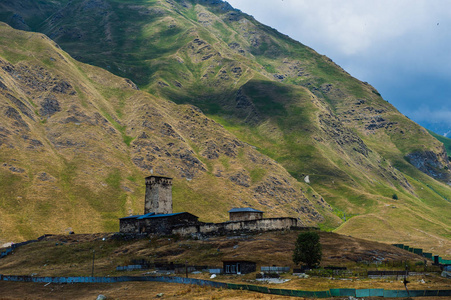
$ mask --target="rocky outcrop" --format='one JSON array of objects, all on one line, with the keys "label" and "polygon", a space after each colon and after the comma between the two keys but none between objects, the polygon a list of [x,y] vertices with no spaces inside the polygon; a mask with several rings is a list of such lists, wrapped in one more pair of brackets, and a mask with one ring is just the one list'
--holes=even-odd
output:
[{"label": "rocky outcrop", "polygon": [[41,102],[40,115],[44,117],[50,117],[61,110],[60,104],[56,98],[52,96],[48,96],[50,97],[47,97]]},{"label": "rocky outcrop", "polygon": [[368,157],[369,152],[371,151],[359,136],[343,125],[340,120],[333,115],[327,113],[319,115],[319,119],[322,130],[342,148],[350,148],[366,157]]},{"label": "rocky outcrop", "polygon": [[230,180],[234,183],[245,187],[249,187],[250,185],[250,179],[248,175],[247,174],[246,175],[244,170],[241,170],[241,171],[229,177]]},{"label": "rocky outcrop", "polygon": [[13,120],[13,125],[17,128],[22,128],[28,130],[29,128],[28,124],[24,121],[21,115],[15,108],[11,107],[7,107],[6,111],[4,113],[5,116]]},{"label": "rocky outcrop", "polygon": [[34,118],[32,110],[24,103],[23,102],[12,95],[7,93],[5,96],[21,111],[21,113],[25,115],[31,119],[34,120]]},{"label": "rocky outcrop", "polygon": [[438,153],[431,151],[418,151],[410,153],[406,157],[408,161],[418,169],[424,173],[438,180],[447,182],[451,185],[451,173],[450,168],[451,166],[448,157],[444,148],[442,148],[442,151]]}]

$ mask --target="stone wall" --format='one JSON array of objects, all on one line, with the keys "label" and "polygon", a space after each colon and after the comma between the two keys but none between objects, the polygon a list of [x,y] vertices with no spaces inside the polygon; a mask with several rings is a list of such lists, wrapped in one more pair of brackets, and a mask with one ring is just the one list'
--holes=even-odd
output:
[{"label": "stone wall", "polygon": [[138,220],[134,219],[121,219],[120,222],[120,232],[123,233],[139,233],[139,224]]},{"label": "stone wall", "polygon": [[184,236],[205,236],[226,235],[272,231],[299,229],[304,228],[299,225],[297,219],[293,218],[266,218],[257,220],[239,221],[232,221],[221,223],[205,223],[197,221],[197,217],[188,213],[184,213],[179,215],[164,217],[139,219],[120,219],[120,233],[144,233],[167,234],[178,234]]},{"label": "stone wall", "polygon": [[294,218],[266,218],[264,219],[245,221],[239,221],[219,223],[204,223],[200,225],[192,226],[184,226],[179,228],[175,228],[172,232],[175,234],[185,235],[223,235],[243,233],[248,233],[264,231],[282,230],[299,229],[298,220]]},{"label": "stone wall", "polygon": [[197,217],[189,213],[183,213],[179,214],[157,217],[152,217],[140,219],[134,218],[128,218],[120,219],[120,233],[146,233],[167,234],[171,234],[173,229],[182,227],[193,226],[204,223],[198,222]]},{"label": "stone wall", "polygon": [[146,233],[167,234],[171,234],[174,228],[181,227],[190,226],[194,226],[200,223],[197,221],[197,217],[188,213],[183,213],[183,214],[167,217],[151,218],[140,220],[142,225],[141,226]]},{"label": "stone wall", "polygon": [[262,219],[263,217],[263,212],[230,212],[230,221],[242,221],[253,220]]}]

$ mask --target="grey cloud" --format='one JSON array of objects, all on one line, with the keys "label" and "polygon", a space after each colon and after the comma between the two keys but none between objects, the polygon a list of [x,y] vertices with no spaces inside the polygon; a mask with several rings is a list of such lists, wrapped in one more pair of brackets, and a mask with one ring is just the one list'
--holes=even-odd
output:
[{"label": "grey cloud", "polygon": [[[451,9],[451,0],[399,0],[395,1],[389,0],[314,0],[229,0],[230,4],[253,16],[259,21],[274,28],[329,57],[358,79],[368,82],[381,92],[384,97],[398,108],[403,113],[418,121],[432,117],[447,120],[451,119],[447,112],[451,111],[451,50]],[[423,104],[429,106],[429,112],[418,108]]]}]

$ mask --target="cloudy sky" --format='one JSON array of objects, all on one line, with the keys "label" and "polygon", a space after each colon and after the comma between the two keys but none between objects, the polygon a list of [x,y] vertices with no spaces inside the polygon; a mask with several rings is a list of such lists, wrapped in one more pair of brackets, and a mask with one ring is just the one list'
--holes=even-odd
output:
[{"label": "cloudy sky", "polygon": [[451,0],[302,0],[227,0],[231,5],[254,17],[259,21],[284,33],[330,58],[355,77],[372,85],[380,92],[385,99],[394,105],[404,114],[417,122],[442,134],[451,129]]}]

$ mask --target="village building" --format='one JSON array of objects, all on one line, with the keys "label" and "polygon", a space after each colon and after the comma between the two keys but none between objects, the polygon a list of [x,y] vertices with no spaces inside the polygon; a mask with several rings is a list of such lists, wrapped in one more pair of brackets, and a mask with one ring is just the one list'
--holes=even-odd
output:
[{"label": "village building", "polygon": [[258,220],[263,219],[263,211],[261,211],[248,207],[246,208],[232,208],[229,212],[229,217],[230,221],[243,221]]},{"label": "village building", "polygon": [[136,215],[120,218],[120,232],[127,233],[146,233],[167,234],[171,234],[174,229],[185,226],[199,225],[198,217],[188,212],[173,213],[172,196],[172,178],[159,176],[150,176],[145,178],[146,189],[145,192],[144,215]]},{"label": "village building", "polygon": [[251,261],[237,260],[224,260],[223,263],[223,268],[224,274],[246,274],[251,273],[256,271],[256,263]]},{"label": "village building", "polygon": [[263,211],[257,210],[249,207],[245,208],[232,208],[229,212],[230,220],[222,223],[206,223],[198,221],[198,217],[188,212],[183,212],[173,213],[172,196],[172,178],[159,176],[150,176],[145,178],[146,187],[144,209],[144,215],[136,215],[120,218],[120,233],[151,234],[176,234],[188,236],[223,235],[276,230],[284,230],[299,229],[298,220],[294,218],[263,218]]},{"label": "village building", "polygon": [[185,226],[190,226],[199,224],[198,217],[187,212],[176,213],[166,214],[156,214],[152,212],[142,215],[138,215],[126,217],[120,219],[120,232],[137,233],[171,234],[174,229]]}]

